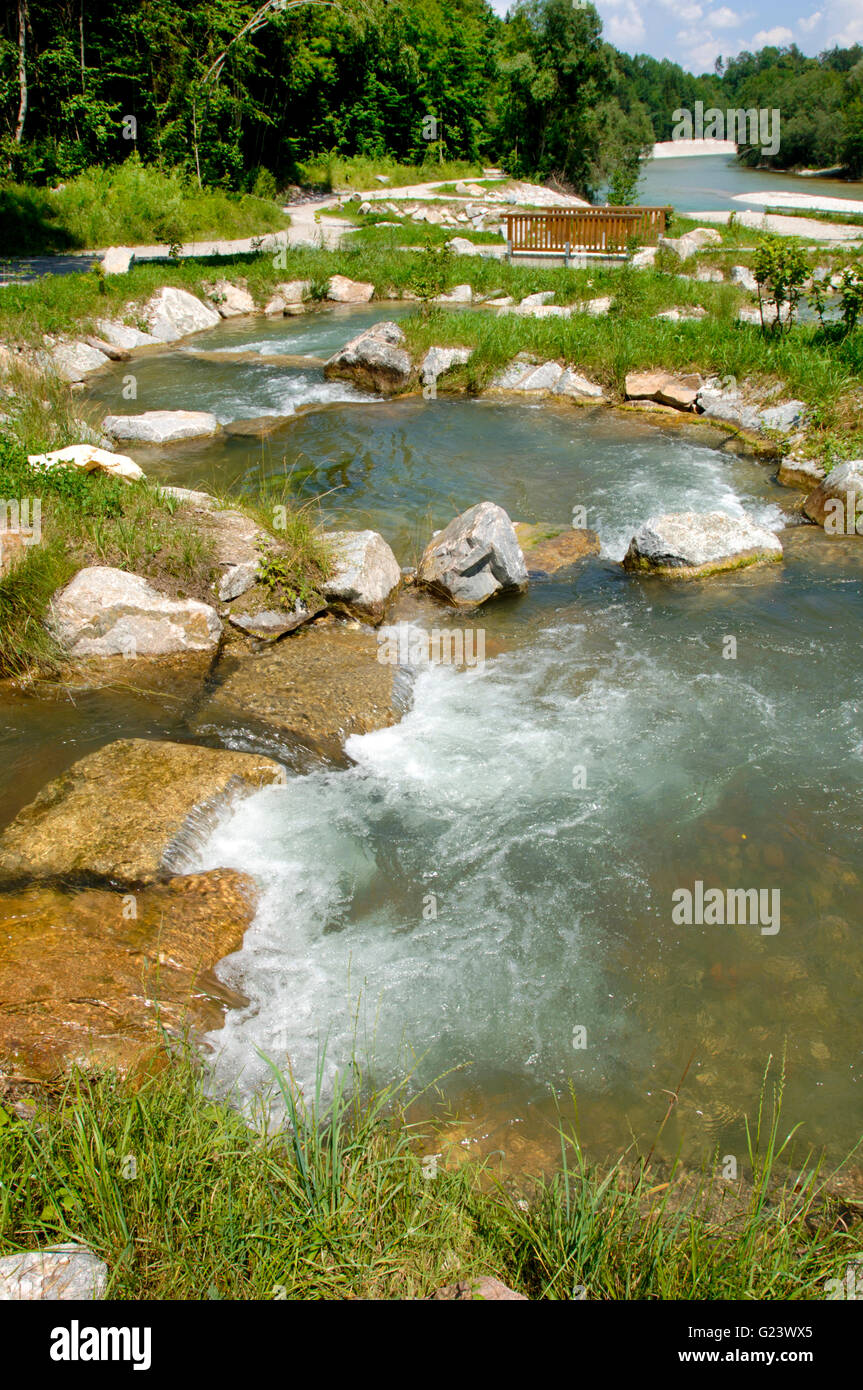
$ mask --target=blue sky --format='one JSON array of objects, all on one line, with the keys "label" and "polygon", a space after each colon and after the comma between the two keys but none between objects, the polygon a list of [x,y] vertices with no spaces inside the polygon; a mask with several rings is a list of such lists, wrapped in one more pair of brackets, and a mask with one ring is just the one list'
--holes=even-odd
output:
[{"label": "blue sky", "polygon": [[[603,20],[605,39],[628,53],[646,52],[658,58],[667,57],[696,73],[712,70],[717,55],[730,57],[747,48],[750,52],[769,44],[786,45],[795,42],[804,53],[815,54],[834,45],[847,46],[863,41],[863,0],[755,0],[751,3],[695,0],[593,0]],[[492,8],[503,16],[512,5],[513,0],[491,0]]]}]

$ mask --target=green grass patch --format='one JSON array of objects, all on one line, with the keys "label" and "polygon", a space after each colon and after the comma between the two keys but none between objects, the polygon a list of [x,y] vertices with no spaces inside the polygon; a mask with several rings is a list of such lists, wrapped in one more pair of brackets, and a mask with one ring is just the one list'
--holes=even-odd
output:
[{"label": "green grass patch", "polygon": [[23,257],[61,251],[102,248],[119,244],[180,243],[209,238],[226,239],[261,234],[286,227],[290,221],[279,205],[268,199],[211,188],[202,190],[176,171],[164,171],[131,157],[119,166],[91,168],[54,190],[7,183],[0,187],[0,256]]},{"label": "green grass patch", "polygon": [[859,1247],[859,1215],[828,1195],[829,1179],[810,1158],[796,1162],[779,1129],[779,1096],[761,1109],[750,1129],[745,1171],[733,1186],[702,1174],[632,1157],[601,1169],[588,1163],[571,1127],[561,1125],[559,1170],[514,1183],[478,1161],[448,1162],[424,1163],[423,1154],[442,1151],[442,1134],[432,1122],[413,1123],[405,1092],[399,1085],[371,1095],[352,1085],[324,1104],[318,1087],[306,1101],[288,1076],[273,1071],[289,1124],[278,1127],[262,1108],[254,1125],[206,1093],[199,1070],[190,1060],[177,1060],[146,1076],[80,1075],[37,1097],[34,1119],[20,1121],[10,1106],[0,1107],[0,1254],[71,1240],[82,1242],[109,1264],[109,1299],[421,1299],[453,1279],[491,1273],[534,1299],[571,1299],[583,1289],[591,1299],[820,1299]]},{"label": "green grass patch", "polygon": [[[354,191],[371,191],[385,186],[400,187],[422,183],[429,183],[437,179],[444,181],[472,180],[482,173],[482,166],[463,161],[430,162],[419,165],[404,164],[387,157],[376,158],[364,156],[345,157],[332,154],[325,154],[313,158],[299,165],[300,182],[331,192]],[[388,184],[383,186],[376,181],[379,175],[387,178]]]}]

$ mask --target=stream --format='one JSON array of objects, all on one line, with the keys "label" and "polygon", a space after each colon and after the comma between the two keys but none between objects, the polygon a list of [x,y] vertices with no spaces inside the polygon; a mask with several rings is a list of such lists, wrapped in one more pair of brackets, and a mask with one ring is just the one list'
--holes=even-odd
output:
[{"label": "stream", "polygon": [[[416,674],[410,707],[398,725],[347,741],[348,767],[317,766],[243,802],[203,848],[199,867],[233,866],[255,875],[262,897],[242,949],[218,969],[251,1000],[211,1036],[218,1080],[251,1094],[268,1079],[261,1051],[292,1070],[308,1094],[357,1058],[368,1080],[381,1084],[410,1071],[421,1086],[433,1081],[465,1149],[503,1153],[515,1169],[554,1161],[557,1106],[571,1116],[570,1086],[577,1098],[579,1132],[591,1154],[612,1154],[655,1135],[687,1063],[692,1063],[662,1139],[664,1152],[745,1154],[744,1114],[754,1114],[767,1060],[786,1058],[785,1119],[839,1158],[863,1131],[861,1031],[861,643],[863,544],[793,523],[793,494],[774,483],[771,468],[725,451],[697,428],[599,408],[462,399],[376,401],[323,378],[318,362],[365,325],[404,310],[376,305],[269,322],[237,320],[134,363],[138,395],[132,406],[120,394],[128,363],[92,378],[88,397],[106,413],[173,408],[212,410],[222,419],[289,416],[269,438],[229,437],[133,453],[152,478],[251,495],[266,476],[286,472],[328,525],[380,529],[402,564],[414,564],[432,532],[475,501],[491,498],[518,520],[565,524],[581,506],[603,549],[563,581],[535,582],[525,596],[490,604],[464,622],[494,638],[495,657],[466,672],[438,666]],[[4,820],[55,770],[121,733],[180,733],[159,701],[89,692],[74,708],[21,700],[4,730],[0,803]],[[636,525],[653,513],[685,509],[745,512],[783,534],[784,563],[687,585],[634,578],[618,565]],[[779,890],[781,927],[675,925],[671,894],[700,880],[708,887]]]}]

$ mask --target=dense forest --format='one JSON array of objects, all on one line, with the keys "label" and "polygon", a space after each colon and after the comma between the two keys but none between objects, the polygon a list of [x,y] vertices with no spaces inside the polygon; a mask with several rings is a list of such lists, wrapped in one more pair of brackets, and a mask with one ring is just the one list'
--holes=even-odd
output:
[{"label": "dense forest", "polygon": [[[7,8],[0,40],[0,157],[5,178],[47,184],[138,154],[144,160],[184,171],[200,184],[268,194],[301,177],[303,162],[322,153],[392,158],[414,163],[442,160],[499,161],[512,173],[556,177],[589,196],[609,182],[614,201],[624,201],[634,191],[638,160],[654,140],[671,138],[674,109],[695,104],[780,108],[783,140],[773,162],[784,167],[846,164],[853,175],[863,174],[863,48],[831,51],[814,60],[792,49],[745,53],[699,78],[670,62],[619,53],[603,40],[601,21],[591,4],[575,6],[568,0],[523,0],[502,20],[481,0],[274,0],[257,7],[245,0],[20,0]],[[742,157],[757,163],[761,151],[743,149]]]}]

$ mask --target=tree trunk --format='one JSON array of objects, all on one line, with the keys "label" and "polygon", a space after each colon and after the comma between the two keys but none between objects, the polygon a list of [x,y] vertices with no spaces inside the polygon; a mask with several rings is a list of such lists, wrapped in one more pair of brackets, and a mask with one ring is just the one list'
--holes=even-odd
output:
[{"label": "tree trunk", "polygon": [[28,93],[26,59],[26,33],[27,17],[26,0],[18,0],[18,56],[19,88],[20,94],[18,115],[14,138],[17,145],[22,143],[24,127],[28,104]]}]

